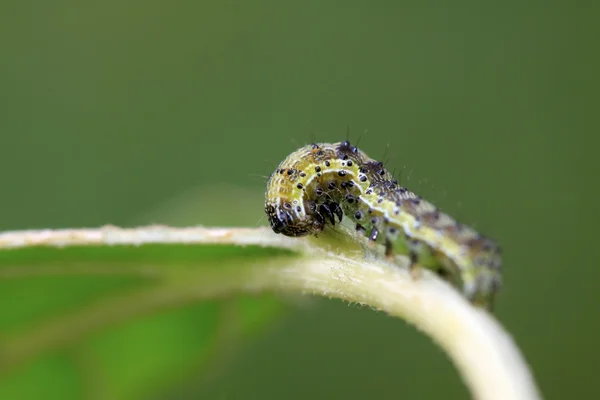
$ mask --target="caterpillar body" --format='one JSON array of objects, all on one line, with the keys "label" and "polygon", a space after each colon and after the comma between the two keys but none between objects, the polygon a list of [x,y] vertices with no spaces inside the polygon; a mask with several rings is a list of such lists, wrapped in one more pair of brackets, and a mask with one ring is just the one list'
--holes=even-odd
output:
[{"label": "caterpillar body", "polygon": [[491,308],[494,295],[501,286],[501,259],[499,247],[490,239],[459,223],[433,205],[400,185],[384,167],[383,163],[373,160],[348,141],[332,144],[326,143],[308,145],[289,155],[269,178],[266,194],[265,209],[274,232],[290,236],[304,236],[321,232],[327,224],[335,225],[336,217],[341,222],[343,216],[350,218],[356,225],[356,229],[366,234],[370,241],[384,244],[386,257],[397,253],[407,255],[411,261],[411,268],[422,267],[434,270],[460,289],[469,300],[476,304]]}]

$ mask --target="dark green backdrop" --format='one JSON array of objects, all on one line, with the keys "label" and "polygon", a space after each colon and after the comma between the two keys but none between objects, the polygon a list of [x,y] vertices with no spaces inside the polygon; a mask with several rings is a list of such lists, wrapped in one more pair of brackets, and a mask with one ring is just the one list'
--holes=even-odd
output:
[{"label": "dark green backdrop", "polygon": [[[347,127],[369,156],[386,158],[405,185],[440,205],[444,210],[500,241],[504,249],[505,287],[497,303],[497,315],[521,346],[547,399],[588,398],[600,395],[595,378],[600,359],[597,344],[599,328],[597,287],[600,275],[594,251],[597,181],[594,168],[598,78],[597,6],[574,2],[380,1],[164,1],[116,0],[79,2],[2,0],[0,10],[0,230],[13,229],[159,223],[255,226],[261,217],[265,178],[284,156],[306,142],[345,140]],[[174,391],[181,396],[227,399],[250,398],[467,398],[466,391],[449,361],[431,342],[400,321],[338,301],[294,299],[290,313],[262,337],[254,341],[208,387],[198,388],[193,382]]]}]

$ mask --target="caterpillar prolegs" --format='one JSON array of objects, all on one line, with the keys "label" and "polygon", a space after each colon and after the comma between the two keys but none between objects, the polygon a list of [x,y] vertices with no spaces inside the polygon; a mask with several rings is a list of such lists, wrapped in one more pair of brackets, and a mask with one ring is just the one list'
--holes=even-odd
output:
[{"label": "caterpillar prolegs", "polygon": [[501,285],[501,262],[500,249],[494,242],[443,213],[435,206],[400,185],[384,167],[383,163],[373,160],[348,141],[332,144],[314,144],[303,147],[288,156],[271,176],[267,185],[265,209],[274,232],[290,236],[303,236],[321,232],[326,224],[336,225],[336,218],[341,222],[344,215],[354,221],[356,228],[368,236],[369,240],[384,244],[386,255],[403,254],[409,256],[413,267],[417,266],[432,269],[456,285],[469,300],[476,304],[491,307],[494,295]]}]

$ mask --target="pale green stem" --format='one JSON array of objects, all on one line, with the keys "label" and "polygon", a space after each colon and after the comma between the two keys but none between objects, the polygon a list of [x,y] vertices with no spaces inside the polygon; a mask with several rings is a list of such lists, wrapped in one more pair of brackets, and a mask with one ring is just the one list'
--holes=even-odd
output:
[{"label": "pale green stem", "polygon": [[[156,226],[131,229],[115,228],[7,232],[0,234],[0,249],[39,245],[58,246],[89,245],[114,245],[156,243],[215,243],[282,247],[295,249],[304,255],[281,265],[281,259],[275,264],[259,265],[249,268],[238,279],[220,282],[218,286],[198,288],[193,285],[163,288],[161,296],[149,295],[146,302],[131,302],[136,308],[129,311],[125,303],[114,308],[115,298],[99,305],[97,312],[88,309],[85,316],[78,315],[66,317],[38,330],[33,337],[23,337],[11,344],[15,360],[29,357],[39,351],[64,343],[88,329],[147,312],[157,307],[244,291],[258,292],[273,291],[307,293],[341,299],[370,306],[406,320],[428,335],[445,350],[459,370],[474,398],[484,400],[535,400],[541,398],[527,365],[511,337],[489,313],[473,306],[448,284],[426,271],[417,279],[412,278],[408,270],[386,262],[375,256],[358,241],[345,241],[341,247],[330,240],[291,239],[276,235],[266,229],[216,228],[175,228]],[[60,329],[60,324],[70,324],[80,329]]]}]

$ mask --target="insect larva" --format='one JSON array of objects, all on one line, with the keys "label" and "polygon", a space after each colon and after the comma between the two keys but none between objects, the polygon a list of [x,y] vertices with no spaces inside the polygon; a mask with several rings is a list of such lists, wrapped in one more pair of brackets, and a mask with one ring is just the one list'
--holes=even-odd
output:
[{"label": "insect larva", "polygon": [[271,176],[267,187],[265,209],[273,231],[289,236],[301,236],[319,233],[327,223],[335,225],[336,216],[339,222],[344,215],[354,221],[357,230],[364,232],[372,242],[383,243],[387,257],[397,253],[407,255],[411,260],[412,267],[420,266],[434,270],[460,288],[465,296],[474,303],[491,307],[494,295],[501,285],[501,262],[500,249],[494,242],[443,213],[435,206],[398,184],[381,162],[372,159],[347,141],[334,144],[314,144],[306,146],[289,155]]}]

